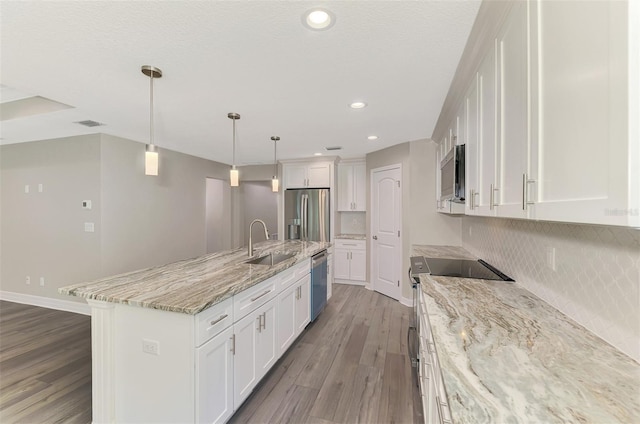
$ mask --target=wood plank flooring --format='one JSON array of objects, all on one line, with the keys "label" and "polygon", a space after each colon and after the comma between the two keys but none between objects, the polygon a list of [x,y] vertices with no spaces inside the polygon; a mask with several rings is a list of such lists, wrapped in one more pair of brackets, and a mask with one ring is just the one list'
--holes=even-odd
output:
[{"label": "wood plank flooring", "polygon": [[[410,363],[407,351],[407,333],[410,309],[387,297],[358,286],[334,285],[332,298],[323,313],[307,329],[271,370],[231,420],[232,423],[400,423],[423,422],[418,388],[412,383]],[[90,317],[81,315],[1,301],[0,306],[0,423],[91,423],[91,362]]]},{"label": "wood plank flooring", "polygon": [[274,367],[231,419],[230,423],[312,423],[319,424],[342,423],[401,423],[424,422],[418,389],[413,383],[407,345],[407,337],[410,309],[389,298],[359,286],[333,285],[333,296],[324,312],[308,328]]},{"label": "wood plank flooring", "polygon": [[0,423],[91,423],[91,348],[90,317],[82,315],[4,301],[0,301]]}]

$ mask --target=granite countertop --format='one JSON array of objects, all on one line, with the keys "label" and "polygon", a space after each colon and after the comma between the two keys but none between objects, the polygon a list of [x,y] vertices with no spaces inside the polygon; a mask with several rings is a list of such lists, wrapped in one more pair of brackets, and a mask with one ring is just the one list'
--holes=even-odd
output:
[{"label": "granite countertop", "polygon": [[246,248],[220,252],[156,267],[125,273],[91,282],[72,285],[60,288],[59,293],[91,299],[189,314],[196,314],[242,291],[271,277],[329,247],[330,243],[288,240],[286,241],[264,241],[255,245],[255,251],[261,255],[274,252],[295,254],[295,256],[274,266],[254,265],[244,263],[248,258]]},{"label": "granite countertop", "polygon": [[[425,298],[452,415],[455,423],[560,422],[593,423],[638,422],[640,418],[640,365],[516,283],[423,275],[420,279]],[[412,254],[430,257],[475,258],[460,247],[414,246]]]},{"label": "granite countertop", "polygon": [[366,234],[339,234],[335,236],[335,239],[339,239],[358,240],[366,240],[367,237]]}]

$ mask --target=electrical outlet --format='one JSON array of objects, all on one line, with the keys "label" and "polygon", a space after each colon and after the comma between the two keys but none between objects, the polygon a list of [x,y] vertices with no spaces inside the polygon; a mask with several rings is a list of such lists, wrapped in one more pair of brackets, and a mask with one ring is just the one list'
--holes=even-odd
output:
[{"label": "electrical outlet", "polygon": [[39,184],[38,185],[38,192],[41,193],[43,192],[43,184],[41,183]]},{"label": "electrical outlet", "polygon": [[31,282],[30,277],[31,276],[26,276],[25,281],[26,284],[29,285],[30,285]]},{"label": "electrical outlet", "polygon": [[39,285],[42,287],[46,286],[45,285],[45,281],[44,277],[40,277],[39,281]]},{"label": "electrical outlet", "polygon": [[27,194],[30,192],[30,187],[29,185],[25,185],[24,188],[24,193]]},{"label": "electrical outlet", "polygon": [[93,222],[85,222],[84,225],[84,231],[87,232],[94,232],[95,230],[95,226]]},{"label": "electrical outlet", "polygon": [[556,262],[556,248],[554,247],[547,247],[547,253],[546,251],[547,261],[547,265],[551,270],[556,271],[557,271]]},{"label": "electrical outlet", "polygon": [[142,348],[143,352],[148,353],[154,355],[159,355],[159,342],[155,340],[146,339],[142,339]]}]

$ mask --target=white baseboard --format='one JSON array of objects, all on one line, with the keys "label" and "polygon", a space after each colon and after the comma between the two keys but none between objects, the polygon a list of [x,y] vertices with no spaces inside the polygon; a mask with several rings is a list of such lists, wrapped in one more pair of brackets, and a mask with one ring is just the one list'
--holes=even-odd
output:
[{"label": "white baseboard", "polygon": [[411,298],[402,297],[400,300],[400,303],[405,306],[412,307],[413,307],[413,299]]},{"label": "white baseboard", "polygon": [[339,284],[350,285],[365,286],[367,282],[363,281],[347,280],[338,279],[334,279],[334,283]]},{"label": "white baseboard", "polygon": [[91,315],[91,308],[87,303],[83,303],[64,300],[32,295],[0,290],[0,300],[4,300],[24,304],[58,310],[86,315]]}]

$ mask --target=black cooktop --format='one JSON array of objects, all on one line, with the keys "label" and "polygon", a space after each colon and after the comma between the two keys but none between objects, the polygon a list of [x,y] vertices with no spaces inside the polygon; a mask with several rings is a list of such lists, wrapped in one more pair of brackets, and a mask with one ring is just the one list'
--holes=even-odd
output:
[{"label": "black cooktop", "polygon": [[436,276],[447,276],[468,278],[505,281],[515,281],[489,264],[482,260],[449,259],[437,258],[425,258],[428,269],[427,272]]}]

